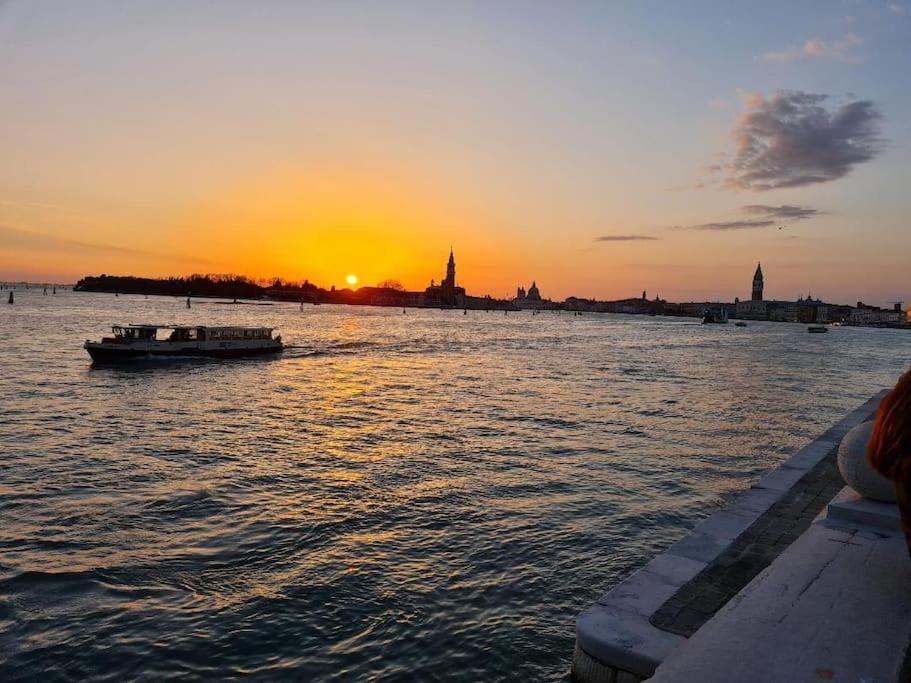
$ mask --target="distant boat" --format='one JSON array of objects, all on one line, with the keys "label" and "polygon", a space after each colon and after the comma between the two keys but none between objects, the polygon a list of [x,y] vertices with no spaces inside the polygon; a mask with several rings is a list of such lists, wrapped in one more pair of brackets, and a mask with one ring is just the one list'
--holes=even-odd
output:
[{"label": "distant boat", "polygon": [[810,325],[807,329],[807,333],[828,333],[828,328],[823,325]]},{"label": "distant boat", "polygon": [[737,327],[746,327],[747,325],[747,323],[742,321],[738,321],[733,324]]},{"label": "distant boat", "polygon": [[278,353],[284,349],[280,336],[272,337],[273,328],[261,327],[220,327],[157,325],[144,324],[112,326],[112,337],[105,337],[100,341],[86,341],[84,347],[95,363],[132,361],[152,358],[195,357],[228,358]]},{"label": "distant boat", "polygon": [[723,307],[716,307],[714,308],[708,308],[703,311],[702,324],[726,324],[728,320],[727,310]]}]

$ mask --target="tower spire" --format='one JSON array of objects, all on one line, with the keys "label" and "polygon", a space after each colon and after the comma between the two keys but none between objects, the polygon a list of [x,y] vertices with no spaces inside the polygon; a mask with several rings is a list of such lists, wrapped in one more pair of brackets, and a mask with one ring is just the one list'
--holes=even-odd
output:
[{"label": "tower spire", "polygon": [[451,245],[450,254],[446,271],[446,275],[444,282],[447,286],[451,288],[455,287],[455,263],[453,250]]},{"label": "tower spire", "polygon": [[759,301],[763,300],[764,279],[761,267],[761,262],[758,262],[756,270],[754,274],[752,285],[752,294],[751,299],[754,301]]}]

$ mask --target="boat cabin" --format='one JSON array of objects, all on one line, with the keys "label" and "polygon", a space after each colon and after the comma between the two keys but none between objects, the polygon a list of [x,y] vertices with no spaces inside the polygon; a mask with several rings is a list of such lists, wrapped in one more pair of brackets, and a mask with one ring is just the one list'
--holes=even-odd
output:
[{"label": "boat cabin", "polygon": [[125,325],[112,327],[113,338],[106,338],[101,341],[111,343],[129,343],[140,341],[199,342],[203,341],[254,340],[271,340],[273,328],[257,327],[216,327],[194,326],[156,325]]}]

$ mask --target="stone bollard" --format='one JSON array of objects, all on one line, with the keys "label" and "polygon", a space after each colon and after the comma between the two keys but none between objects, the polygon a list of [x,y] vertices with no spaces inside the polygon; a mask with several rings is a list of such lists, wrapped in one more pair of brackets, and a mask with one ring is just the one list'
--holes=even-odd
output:
[{"label": "stone bollard", "polygon": [[848,485],[863,496],[871,500],[892,503],[896,501],[895,489],[893,483],[874,470],[868,461],[866,451],[871,436],[874,422],[868,421],[853,428],[846,434],[838,448],[837,457],[838,468],[843,478]]}]

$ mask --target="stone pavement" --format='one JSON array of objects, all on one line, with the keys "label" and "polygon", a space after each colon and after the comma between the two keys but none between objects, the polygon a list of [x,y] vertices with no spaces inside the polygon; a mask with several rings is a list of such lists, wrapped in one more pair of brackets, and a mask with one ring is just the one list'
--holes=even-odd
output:
[{"label": "stone pavement", "polygon": [[[861,500],[865,521],[880,517],[875,526],[846,524],[844,515],[832,517],[832,506],[770,565],[680,647],[669,653],[648,683],[675,683],[679,681],[763,683],[767,681],[854,683],[886,683],[911,680],[907,657],[908,645],[911,640],[911,563],[895,505]],[[846,488],[840,493],[835,504],[850,508],[854,492]]]},{"label": "stone pavement", "polygon": [[651,616],[650,622],[660,629],[687,637],[694,633],[802,534],[807,530],[813,520],[845,485],[836,466],[836,446],[829,453],[800,479],[780,501],[775,503],[749,527],[723,552],[693,579],[682,587]]}]

